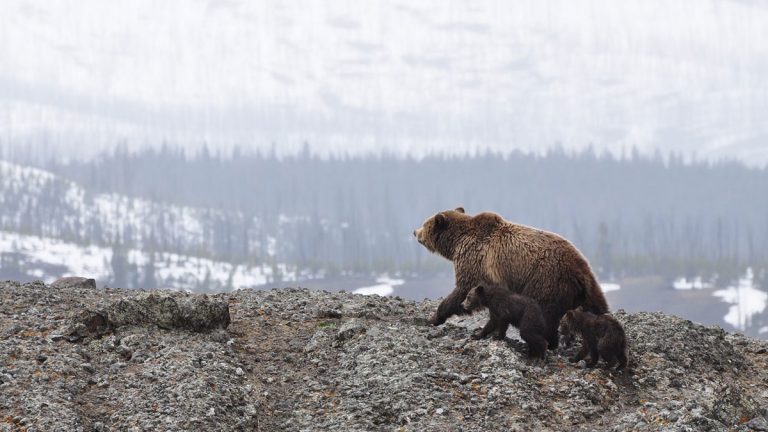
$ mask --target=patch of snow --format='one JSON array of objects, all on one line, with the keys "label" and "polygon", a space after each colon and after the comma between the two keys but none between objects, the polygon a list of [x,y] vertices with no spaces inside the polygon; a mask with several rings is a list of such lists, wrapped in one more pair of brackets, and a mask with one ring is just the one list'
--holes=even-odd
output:
[{"label": "patch of snow", "polygon": [[703,281],[701,277],[699,276],[689,280],[684,277],[679,278],[674,281],[672,285],[675,290],[681,290],[704,289],[708,289],[713,287],[713,283]]},{"label": "patch of snow", "polygon": [[605,292],[617,291],[621,288],[620,284],[616,283],[600,283],[600,285],[604,293]]},{"label": "patch of snow", "polygon": [[[20,263],[29,275],[50,282],[61,276],[86,276],[98,279],[107,279],[110,273],[109,262],[111,255],[111,249],[92,246],[81,246],[55,239],[25,235],[0,230],[0,253],[16,253],[24,256]],[[64,267],[64,272],[60,274],[55,269]]]},{"label": "patch of snow", "polygon": [[725,302],[732,304],[728,312],[724,317],[725,322],[742,331],[751,325],[753,316],[762,313],[766,308],[768,301],[768,293],[755,288],[754,281],[754,275],[752,269],[748,268],[744,277],[740,278],[736,286],[731,286],[725,289],[715,291],[713,295],[720,298]]},{"label": "patch of snow", "polygon": [[357,294],[386,296],[392,294],[395,286],[402,285],[405,281],[402,279],[394,279],[385,274],[376,279],[377,284],[375,285],[362,287],[354,290],[353,292]]}]

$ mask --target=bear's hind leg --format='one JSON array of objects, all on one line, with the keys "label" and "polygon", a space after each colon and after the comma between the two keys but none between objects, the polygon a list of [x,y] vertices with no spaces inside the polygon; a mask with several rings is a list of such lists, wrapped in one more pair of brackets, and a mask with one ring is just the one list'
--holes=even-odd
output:
[{"label": "bear's hind leg", "polygon": [[548,343],[548,348],[552,350],[557,350],[559,343],[559,328],[560,320],[565,312],[560,310],[561,308],[556,304],[550,303],[545,305],[540,305],[544,318],[545,329],[543,335],[546,339]]},{"label": "bear's hind leg", "polygon": [[555,311],[546,311],[545,316],[546,328],[544,336],[548,343],[548,348],[551,350],[557,350],[559,343],[559,330],[558,332],[560,317],[561,319],[562,314],[559,314]]}]

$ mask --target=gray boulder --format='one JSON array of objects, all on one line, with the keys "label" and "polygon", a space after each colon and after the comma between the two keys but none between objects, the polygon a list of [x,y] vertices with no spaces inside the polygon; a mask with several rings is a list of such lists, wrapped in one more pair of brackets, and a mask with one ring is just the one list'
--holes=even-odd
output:
[{"label": "gray boulder", "polygon": [[58,279],[49,285],[52,288],[60,289],[63,288],[75,288],[96,289],[96,283],[95,279],[82,277],[71,277],[63,277]]}]

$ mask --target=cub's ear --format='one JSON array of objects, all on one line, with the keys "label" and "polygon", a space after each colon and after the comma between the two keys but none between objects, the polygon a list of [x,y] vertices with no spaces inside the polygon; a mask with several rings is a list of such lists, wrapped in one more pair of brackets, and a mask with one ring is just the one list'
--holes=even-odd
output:
[{"label": "cub's ear", "polygon": [[474,288],[477,294],[482,294],[484,291],[484,287],[481,285],[479,285]]},{"label": "cub's ear", "polygon": [[465,209],[462,207],[457,207],[454,211],[464,214],[465,213]]},{"label": "cub's ear", "polygon": [[565,317],[568,319],[572,319],[574,316],[574,311],[572,310],[570,310],[566,312]]},{"label": "cub's ear", "polygon": [[574,310],[581,312],[585,312],[584,311],[583,305],[580,305],[579,307]]},{"label": "cub's ear", "polygon": [[448,219],[445,215],[444,213],[438,213],[435,217],[435,226],[440,229],[445,228],[448,224]]}]

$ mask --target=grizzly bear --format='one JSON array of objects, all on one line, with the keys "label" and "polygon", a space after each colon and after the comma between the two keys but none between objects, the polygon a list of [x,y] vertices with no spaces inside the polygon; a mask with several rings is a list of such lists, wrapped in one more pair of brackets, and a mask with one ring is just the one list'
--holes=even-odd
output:
[{"label": "grizzly bear", "polygon": [[546,325],[543,313],[536,301],[531,298],[512,293],[508,288],[495,285],[484,286],[478,285],[470,290],[462,305],[465,310],[472,312],[484,308],[489,310],[490,318],[480,332],[472,336],[473,339],[482,339],[495,330],[495,338],[501,340],[505,339],[508,326],[511,324],[519,329],[520,337],[528,344],[528,355],[532,358],[545,358],[547,346],[547,341],[544,336],[546,331]]},{"label": "grizzly bear", "polygon": [[616,319],[608,315],[596,315],[578,308],[567,312],[562,318],[560,324],[560,333],[567,337],[574,335],[580,335],[582,339],[582,347],[574,357],[568,359],[572,362],[577,362],[583,359],[589,354],[589,358],[586,364],[590,369],[595,366],[600,358],[605,360],[607,367],[611,368],[618,362],[618,370],[627,366],[627,347],[624,329]]},{"label": "grizzly bear", "polygon": [[461,304],[470,290],[479,284],[497,284],[504,285],[513,292],[530,297],[538,302],[544,313],[547,326],[547,339],[551,350],[558,346],[558,324],[566,311],[582,306],[588,311],[600,314],[608,312],[608,307],[602,291],[585,257],[568,241],[557,234],[506,221],[497,214],[485,211],[474,216],[466,214],[461,207],[454,210],[443,211],[429,218],[413,233],[418,241],[431,252],[435,252],[454,263],[456,285],[454,289],[440,304],[429,322],[434,325],[441,325],[452,315],[468,313]]}]

